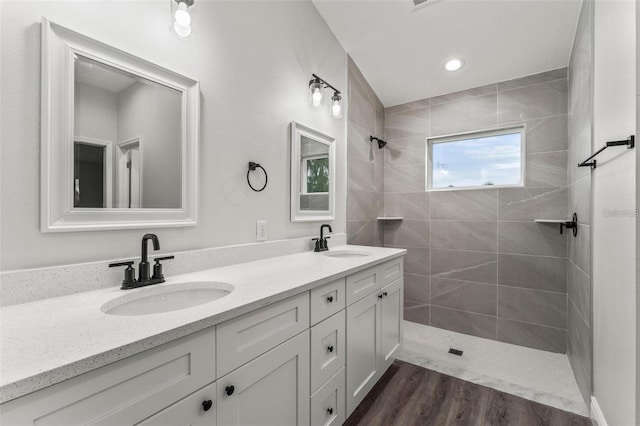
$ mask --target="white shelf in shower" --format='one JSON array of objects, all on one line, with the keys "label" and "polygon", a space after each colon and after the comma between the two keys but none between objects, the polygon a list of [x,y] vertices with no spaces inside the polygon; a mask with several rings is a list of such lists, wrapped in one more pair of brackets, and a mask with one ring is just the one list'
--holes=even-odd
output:
[{"label": "white shelf in shower", "polygon": [[386,217],[388,216],[381,216],[376,218],[378,219],[376,220],[387,221],[399,221],[403,220],[403,217],[397,216],[392,216]]}]

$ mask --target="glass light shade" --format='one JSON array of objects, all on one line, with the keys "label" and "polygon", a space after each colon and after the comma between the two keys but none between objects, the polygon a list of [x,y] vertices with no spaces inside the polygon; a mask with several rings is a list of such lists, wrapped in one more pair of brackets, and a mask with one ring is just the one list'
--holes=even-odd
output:
[{"label": "glass light shade", "polygon": [[337,94],[334,94],[332,98],[330,114],[332,118],[342,118],[342,103],[341,96],[336,93]]},{"label": "glass light shade", "polygon": [[310,101],[311,105],[317,108],[323,104],[324,98],[324,88],[323,84],[319,81],[312,81],[309,86],[309,91]]},{"label": "glass light shade", "polygon": [[179,37],[185,39],[190,37],[193,32],[192,21],[193,23],[194,4],[193,0],[170,0],[171,4],[172,19],[171,30]]}]

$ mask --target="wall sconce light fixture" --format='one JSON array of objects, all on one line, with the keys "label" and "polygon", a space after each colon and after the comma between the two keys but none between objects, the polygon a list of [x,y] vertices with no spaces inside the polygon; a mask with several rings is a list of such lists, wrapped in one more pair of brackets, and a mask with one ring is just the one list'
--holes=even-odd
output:
[{"label": "wall sconce light fixture", "polygon": [[327,88],[333,89],[334,93],[331,99],[330,108],[330,114],[332,118],[342,118],[342,101],[341,92],[333,86],[315,74],[312,74],[313,78],[309,83],[309,90],[310,102],[312,106],[318,108],[324,103],[324,89]]},{"label": "wall sconce light fixture", "polygon": [[194,0],[171,0],[172,23],[171,28],[175,34],[184,39],[189,38],[193,31],[192,25],[192,21],[194,9]]}]

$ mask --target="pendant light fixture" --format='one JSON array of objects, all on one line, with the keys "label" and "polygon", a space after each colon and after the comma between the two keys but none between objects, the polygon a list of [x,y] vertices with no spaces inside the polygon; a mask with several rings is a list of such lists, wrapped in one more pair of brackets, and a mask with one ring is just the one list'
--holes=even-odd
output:
[{"label": "pendant light fixture", "polygon": [[312,78],[309,83],[309,95],[310,103],[313,107],[318,108],[324,104],[324,89],[329,88],[334,91],[329,107],[330,109],[330,116],[337,119],[342,118],[342,101],[341,92],[323,79],[315,74],[312,74]]},{"label": "pendant light fixture", "polygon": [[194,8],[194,0],[170,0],[171,4],[172,21],[171,30],[179,37],[185,39],[189,38],[192,35],[193,29],[192,25]]}]

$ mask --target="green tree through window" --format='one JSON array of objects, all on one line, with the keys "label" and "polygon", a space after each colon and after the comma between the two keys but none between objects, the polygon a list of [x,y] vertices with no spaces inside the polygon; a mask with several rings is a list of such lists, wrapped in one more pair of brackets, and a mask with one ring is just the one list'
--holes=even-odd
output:
[{"label": "green tree through window", "polygon": [[307,193],[320,193],[329,191],[329,158],[319,158],[317,159],[310,159],[306,161],[307,169]]}]

